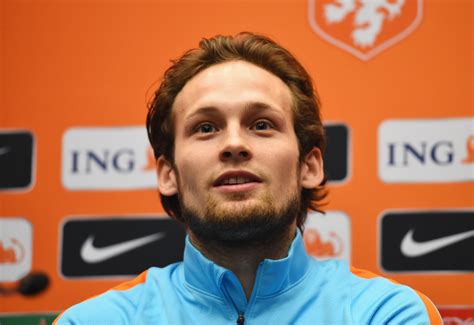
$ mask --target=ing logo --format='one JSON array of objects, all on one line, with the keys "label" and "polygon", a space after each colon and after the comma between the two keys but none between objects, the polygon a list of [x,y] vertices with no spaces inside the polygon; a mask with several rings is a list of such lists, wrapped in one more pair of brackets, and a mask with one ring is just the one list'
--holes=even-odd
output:
[{"label": "ing logo", "polygon": [[156,188],[158,185],[155,171],[156,165],[155,159],[147,138],[146,129],[140,126],[126,126],[122,127],[85,127],[68,129],[63,136],[62,165],[62,180],[65,187],[70,190],[87,190],[91,189],[104,190],[122,190]]},{"label": "ing logo", "polygon": [[420,23],[422,16],[422,0],[308,0],[308,20],[313,30],[321,37],[330,43],[352,54],[362,60],[368,60],[386,48],[396,44],[411,33]]},{"label": "ing logo", "polygon": [[147,150],[146,154],[147,158],[146,165],[145,164],[142,168],[143,171],[154,171],[156,168],[156,161],[154,155],[153,149],[150,147],[148,147]]},{"label": "ing logo", "polygon": [[474,135],[472,131],[474,119],[467,116],[467,118],[425,119],[386,120],[379,126],[378,135],[378,172],[381,179],[388,183],[402,182],[406,183],[421,182],[474,182]]},{"label": "ing logo", "polygon": [[470,135],[466,141],[466,157],[463,159],[462,163],[465,164],[470,164],[474,163],[474,135]]}]

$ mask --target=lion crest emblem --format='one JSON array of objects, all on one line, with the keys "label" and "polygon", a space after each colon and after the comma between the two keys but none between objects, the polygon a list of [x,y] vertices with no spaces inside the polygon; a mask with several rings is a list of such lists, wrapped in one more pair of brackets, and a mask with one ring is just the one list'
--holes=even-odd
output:
[{"label": "lion crest emblem", "polygon": [[422,15],[422,0],[308,0],[308,19],[312,28],[320,37],[363,60],[368,60],[383,50],[399,42],[410,34],[420,23]]}]

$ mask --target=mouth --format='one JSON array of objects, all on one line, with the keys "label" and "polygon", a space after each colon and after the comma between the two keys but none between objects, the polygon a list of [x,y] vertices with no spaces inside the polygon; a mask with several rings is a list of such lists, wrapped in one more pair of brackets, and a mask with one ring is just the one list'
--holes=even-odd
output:
[{"label": "mouth", "polygon": [[219,176],[213,184],[213,187],[223,192],[227,192],[244,191],[250,190],[259,185],[262,181],[259,177],[249,172],[243,171],[229,171]]}]

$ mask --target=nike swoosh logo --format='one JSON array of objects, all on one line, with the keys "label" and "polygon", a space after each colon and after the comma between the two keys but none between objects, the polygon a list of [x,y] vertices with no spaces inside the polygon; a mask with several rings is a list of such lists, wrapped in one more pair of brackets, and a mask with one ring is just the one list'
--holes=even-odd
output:
[{"label": "nike swoosh logo", "polygon": [[10,148],[8,147],[0,147],[0,155],[3,155],[9,152],[10,150]]},{"label": "nike swoosh logo", "polygon": [[158,233],[152,234],[147,236],[115,244],[104,247],[95,247],[93,244],[94,236],[89,236],[83,244],[81,248],[80,254],[82,259],[87,263],[92,264],[102,262],[109,259],[140,247],[152,242],[163,238],[166,235],[163,231]]},{"label": "nike swoosh logo", "polygon": [[440,249],[466,239],[470,237],[474,236],[474,230],[452,235],[431,240],[423,242],[416,242],[413,238],[414,229],[410,229],[404,237],[401,243],[400,247],[402,254],[408,257],[416,257],[424,255]]}]

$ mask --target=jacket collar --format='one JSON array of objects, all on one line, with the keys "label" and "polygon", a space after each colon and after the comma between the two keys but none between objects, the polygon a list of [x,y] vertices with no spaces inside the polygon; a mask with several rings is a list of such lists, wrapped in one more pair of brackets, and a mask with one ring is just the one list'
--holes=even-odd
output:
[{"label": "jacket collar", "polygon": [[[230,295],[232,300],[238,305],[245,304],[242,300],[243,290],[242,286],[233,272],[218,265],[208,259],[195,247],[191,243],[188,236],[186,240],[184,255],[184,272],[185,280],[188,284],[197,289],[216,296]],[[282,259],[276,260],[265,259],[259,265],[252,295],[260,297],[274,295],[290,287],[301,279],[307,271],[309,267],[310,258],[307,254],[305,249],[300,231],[297,229],[297,233],[289,249],[288,256]]]}]

